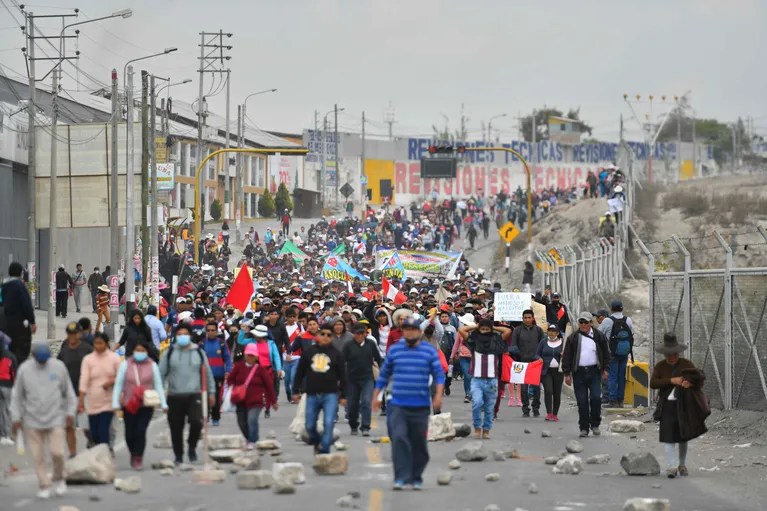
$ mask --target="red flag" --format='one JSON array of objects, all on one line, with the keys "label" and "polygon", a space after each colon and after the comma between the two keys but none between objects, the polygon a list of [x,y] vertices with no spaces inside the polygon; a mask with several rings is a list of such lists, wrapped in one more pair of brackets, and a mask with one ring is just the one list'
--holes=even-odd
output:
[{"label": "red flag", "polygon": [[383,297],[392,300],[396,304],[401,304],[407,302],[407,297],[398,289],[394,286],[384,277],[382,279],[382,291]]},{"label": "red flag", "polygon": [[510,383],[523,384],[540,385],[543,362],[541,359],[528,363],[520,362],[512,360],[510,379]]},{"label": "red flag", "polygon": [[248,310],[251,298],[254,293],[254,285],[247,265],[243,265],[240,270],[229,292],[226,297],[226,302],[242,312]]}]

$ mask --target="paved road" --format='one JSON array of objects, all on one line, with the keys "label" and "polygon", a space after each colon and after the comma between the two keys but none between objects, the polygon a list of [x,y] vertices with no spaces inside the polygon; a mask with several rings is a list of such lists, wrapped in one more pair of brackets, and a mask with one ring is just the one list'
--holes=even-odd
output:
[{"label": "paved road", "polygon": [[[310,509],[323,510],[336,508],[335,500],[351,491],[360,492],[359,508],[376,511],[405,509],[480,510],[492,502],[502,509],[553,510],[617,510],[629,496],[670,497],[673,510],[758,509],[742,503],[724,502],[716,474],[698,471],[702,460],[695,455],[695,444],[691,443],[691,477],[672,481],[659,477],[631,477],[623,475],[619,465],[620,455],[636,447],[638,441],[625,435],[609,434],[584,440],[583,459],[594,454],[610,453],[612,460],[608,465],[584,465],[584,472],[576,476],[551,474],[551,467],[543,463],[543,457],[558,454],[569,440],[577,437],[576,414],[570,402],[565,400],[560,423],[554,424],[538,419],[522,419],[520,409],[504,407],[491,439],[484,442],[491,451],[518,449],[523,459],[466,463],[455,473],[451,486],[438,488],[435,477],[444,471],[457,450],[469,440],[430,443],[431,461],[425,474],[426,488],[422,493],[391,491],[392,475],[389,445],[371,443],[369,439],[349,436],[345,424],[339,424],[343,442],[349,444],[350,472],[345,477],[317,476],[311,470],[311,448],[295,441],[287,429],[296,407],[287,404],[270,419],[261,419],[262,437],[273,429],[282,444],[285,459],[304,462],[308,483],[299,487],[295,495],[275,495],[268,490],[244,491],[236,489],[235,476],[229,474],[222,484],[196,485],[188,472],[162,478],[157,471],[146,470],[140,474],[143,484],[141,494],[127,495],[116,491],[110,486],[73,486],[69,495],[49,502],[34,501],[35,479],[27,461],[18,459],[13,448],[0,448],[4,469],[11,463],[17,463],[22,471],[6,478],[0,490],[0,509],[53,510],[62,505],[72,505],[81,510],[213,510],[224,504],[229,509],[250,509],[256,501],[260,509],[303,510]],[[457,394],[446,398],[446,411],[451,411],[456,422],[470,422],[470,411]],[[119,440],[116,446],[118,477],[132,476],[123,442]],[[659,457],[663,451],[654,439],[657,433],[651,431],[639,437],[649,439],[640,443]],[[145,464],[171,457],[170,450],[160,450],[149,447],[145,459]],[[221,426],[211,431],[217,433],[236,433],[234,417],[226,414]],[[151,424],[150,439],[166,429],[164,418],[158,418]],[[374,435],[385,434],[385,424],[378,417],[373,427]],[[493,471],[501,474],[500,482],[486,482],[484,476]],[[539,494],[528,494],[529,483],[537,484]],[[270,469],[272,457],[264,456],[262,468]],[[553,438],[540,438],[543,429],[551,430]],[[730,499],[737,499],[732,489],[724,494]]]}]

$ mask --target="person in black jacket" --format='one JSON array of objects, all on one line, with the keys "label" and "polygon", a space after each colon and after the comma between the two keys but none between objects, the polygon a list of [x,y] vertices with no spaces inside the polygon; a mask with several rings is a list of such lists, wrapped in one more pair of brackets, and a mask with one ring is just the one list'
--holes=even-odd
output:
[{"label": "person in black jacket", "polygon": [[610,356],[607,338],[597,329],[592,327],[593,315],[588,312],[581,312],[578,317],[578,323],[579,329],[571,334],[568,338],[562,356],[562,371],[565,375],[565,383],[573,386],[578,406],[580,437],[588,437],[590,427],[593,435],[598,436],[600,432],[599,427],[601,423],[601,381],[607,381]]},{"label": "person in black jacket", "polygon": [[60,316],[66,319],[69,293],[69,289],[74,287],[73,281],[70,275],[65,270],[63,265],[58,267],[58,270],[55,275],[55,287],[56,309],[56,316]]},{"label": "person in black jacket", "polygon": [[140,343],[144,343],[149,346],[149,357],[156,362],[159,362],[159,353],[153,342],[150,328],[145,321],[143,313],[138,309],[134,309],[130,314],[126,326],[118,343],[121,346],[125,346],[125,358],[132,356],[135,346]]},{"label": "person in black jacket", "polygon": [[352,435],[358,435],[358,427],[364,436],[370,436],[372,405],[372,397],[374,388],[373,367],[374,362],[381,368],[382,359],[376,345],[367,338],[367,326],[362,323],[356,323],[352,329],[353,340],[345,342],[342,352],[346,363],[348,412],[348,420]]},{"label": "person in black jacket", "polygon": [[[317,336],[317,344],[309,347],[303,352],[297,368],[295,381],[297,385],[301,385],[307,395],[305,425],[310,444],[314,446],[315,454],[323,453],[329,453],[333,438],[334,422],[337,414],[338,406],[346,406],[345,392],[346,386],[346,372],[343,354],[333,346],[331,338],[333,329],[332,324],[326,323],[321,326]],[[321,437],[318,431],[317,422],[322,410],[324,430]],[[298,401],[299,395],[295,394],[293,398],[294,403]]]},{"label": "person in black jacket", "polygon": [[[522,362],[531,362],[537,359],[536,353],[539,343],[545,336],[542,328],[534,324],[534,313],[531,309],[523,310],[523,324],[513,329],[509,348],[509,352],[514,360]],[[523,417],[529,418],[531,409],[534,417],[539,417],[540,413],[540,385],[534,385],[532,386],[523,384],[521,388],[522,407]],[[532,393],[532,403],[530,403],[530,393]]]},{"label": "person in black jacket", "polygon": [[551,293],[551,303],[547,304],[546,309],[547,320],[548,324],[555,324],[563,334],[566,330],[566,327],[569,322],[568,311],[566,306],[560,300],[561,298],[559,293]]},{"label": "person in black jacket", "polygon": [[31,337],[37,330],[34,310],[29,293],[22,279],[23,267],[19,262],[12,262],[9,267],[9,279],[1,285],[0,297],[6,318],[6,325],[5,332],[11,340],[10,349],[19,364],[25,361],[29,356],[31,345]]}]

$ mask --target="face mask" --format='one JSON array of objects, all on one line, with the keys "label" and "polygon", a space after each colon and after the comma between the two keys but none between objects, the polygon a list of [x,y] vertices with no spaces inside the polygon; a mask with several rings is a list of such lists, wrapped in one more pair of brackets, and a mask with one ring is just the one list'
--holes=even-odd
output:
[{"label": "face mask", "polygon": [[44,351],[42,352],[37,352],[33,353],[33,356],[36,361],[40,364],[45,364],[50,357],[50,352]]},{"label": "face mask", "polygon": [[180,346],[187,346],[190,344],[191,340],[191,336],[187,334],[181,334],[183,335],[178,335],[176,338],[176,343]]},{"label": "face mask", "polygon": [[148,352],[134,352],[133,357],[134,361],[138,362],[142,362],[146,360],[148,356]]}]

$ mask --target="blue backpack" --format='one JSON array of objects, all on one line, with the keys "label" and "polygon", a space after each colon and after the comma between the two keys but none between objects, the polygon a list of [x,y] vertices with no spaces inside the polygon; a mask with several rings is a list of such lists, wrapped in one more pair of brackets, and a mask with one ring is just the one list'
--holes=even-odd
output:
[{"label": "blue backpack", "polygon": [[610,341],[610,345],[615,347],[614,355],[619,356],[626,356],[631,353],[633,345],[633,333],[627,323],[627,319],[624,315],[623,319],[610,316],[610,318],[613,322]]}]

